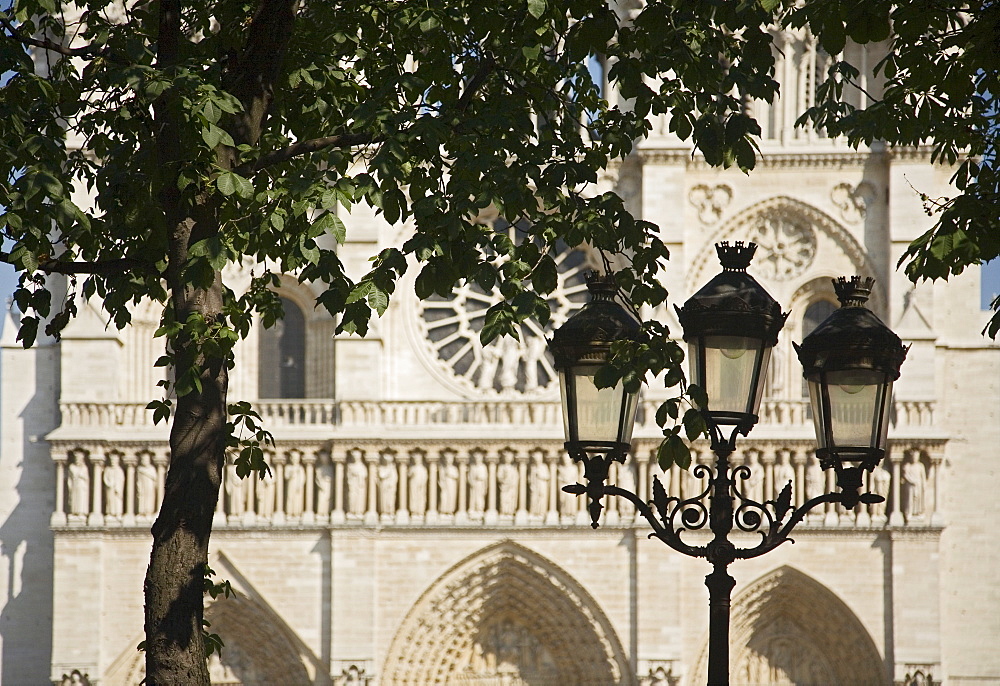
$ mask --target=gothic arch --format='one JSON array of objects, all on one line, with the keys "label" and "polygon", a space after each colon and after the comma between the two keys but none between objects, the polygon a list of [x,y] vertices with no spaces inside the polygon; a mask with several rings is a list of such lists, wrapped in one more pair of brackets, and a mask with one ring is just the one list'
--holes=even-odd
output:
[{"label": "gothic arch", "polygon": [[[212,566],[219,571],[220,577],[229,579],[236,592],[228,597],[220,597],[206,605],[205,618],[210,624],[209,631],[219,635],[225,643],[221,655],[213,655],[209,661],[211,684],[222,686],[271,686],[275,684],[312,684],[325,669],[318,659],[271,607],[223,553],[217,551],[212,560]],[[134,647],[142,638],[137,636],[113,663],[101,683],[107,686],[126,686],[140,683],[145,674],[145,653],[137,652]]]},{"label": "gothic arch", "polygon": [[494,684],[499,677],[507,677],[510,682],[535,686],[570,684],[577,686],[610,686],[632,683],[628,659],[609,621],[591,596],[568,573],[544,557],[508,540],[486,548],[452,567],[427,590],[409,612],[392,641],[382,671],[384,683],[390,686],[430,686],[436,684]]},{"label": "gothic arch", "polygon": [[[785,684],[797,686],[826,686],[830,684],[850,684],[854,686],[878,686],[887,682],[884,661],[864,625],[849,607],[829,589],[804,573],[784,565],[753,582],[733,600],[730,641],[732,647],[730,682],[735,686],[749,686],[759,684]],[[707,643],[706,639],[698,664],[689,681],[692,685],[705,683],[707,672]]]},{"label": "gothic arch", "polygon": [[786,196],[775,196],[748,207],[726,222],[724,227],[699,250],[688,273],[687,290],[692,293],[718,271],[714,242],[726,240],[753,240],[756,235],[773,237],[774,245],[760,245],[751,270],[781,303],[786,301],[797,285],[819,278],[851,274],[875,274],[865,249],[843,225],[825,212],[805,202]]}]

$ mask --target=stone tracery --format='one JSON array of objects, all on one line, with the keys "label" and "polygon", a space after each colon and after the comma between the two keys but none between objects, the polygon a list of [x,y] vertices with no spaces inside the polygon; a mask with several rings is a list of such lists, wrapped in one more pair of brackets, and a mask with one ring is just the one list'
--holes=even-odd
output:
[{"label": "stone tracery", "polygon": [[518,545],[506,542],[490,547],[453,567],[421,597],[411,610],[393,639],[385,664],[384,679],[397,686],[429,686],[433,684],[527,684],[545,686],[564,684],[603,686],[631,683],[626,656],[612,629],[595,602],[568,574],[546,559]]}]

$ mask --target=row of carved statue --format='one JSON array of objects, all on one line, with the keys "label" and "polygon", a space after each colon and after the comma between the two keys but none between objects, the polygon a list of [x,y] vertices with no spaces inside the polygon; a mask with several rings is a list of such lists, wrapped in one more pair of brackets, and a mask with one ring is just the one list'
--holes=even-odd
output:
[{"label": "row of carved statue", "polygon": [[[226,466],[216,514],[221,523],[239,524],[290,523],[459,523],[464,522],[569,524],[587,522],[584,499],[561,491],[563,485],[582,482],[582,469],[560,450],[547,447],[486,449],[478,448],[425,447],[398,450],[387,447],[353,447],[344,451],[320,446],[269,454],[270,472],[262,478],[240,478],[232,461]],[[74,524],[132,523],[150,519],[157,512],[162,494],[168,455],[162,447],[129,452],[76,448],[55,456],[57,472],[55,522]],[[868,476],[867,489],[885,497],[887,502],[846,512],[831,505],[812,516],[823,516],[827,524],[928,522],[935,515],[939,459],[926,446],[898,449]],[[749,477],[736,483],[742,497],[759,502],[774,499],[787,482],[793,483],[794,504],[834,488],[834,473],[822,471],[812,453],[774,446],[746,448],[734,458],[749,467]],[[707,484],[691,472],[674,467],[665,473],[655,465],[655,451],[643,448],[625,465],[613,466],[610,482],[650,498],[654,476],[670,494],[688,498],[702,494]],[[631,503],[607,499],[606,522],[631,521],[636,515]],[[695,459],[710,464],[707,451]]]}]

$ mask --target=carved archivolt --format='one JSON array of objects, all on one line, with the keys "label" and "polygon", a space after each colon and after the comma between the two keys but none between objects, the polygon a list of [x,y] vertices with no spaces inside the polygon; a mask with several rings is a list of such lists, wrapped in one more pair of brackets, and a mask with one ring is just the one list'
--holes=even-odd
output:
[{"label": "carved archivolt", "polygon": [[[733,601],[732,608],[731,643],[733,647],[731,681],[734,686],[748,686],[756,684],[794,684],[798,686],[826,686],[830,684],[850,684],[854,686],[877,686],[887,681],[883,661],[868,632],[854,613],[831,591],[805,574],[786,566],[772,572],[752,584]],[[707,645],[689,683],[700,684],[706,681]]]},{"label": "carved archivolt", "polygon": [[776,196],[749,207],[728,222],[720,232],[699,251],[688,274],[688,290],[693,291],[714,275],[718,269],[713,242],[725,240],[757,241],[759,247],[750,271],[772,282],[790,281],[794,282],[806,272],[815,272],[814,264],[823,240],[831,241],[839,252],[845,256],[856,273],[874,273],[863,247],[838,221],[811,205],[789,197]]},{"label": "carved archivolt", "polygon": [[414,605],[393,639],[382,673],[382,683],[393,686],[430,686],[436,684],[480,684],[606,686],[632,683],[627,657],[610,624],[592,597],[569,575],[553,563],[517,544],[506,541],[484,550],[447,571]]}]

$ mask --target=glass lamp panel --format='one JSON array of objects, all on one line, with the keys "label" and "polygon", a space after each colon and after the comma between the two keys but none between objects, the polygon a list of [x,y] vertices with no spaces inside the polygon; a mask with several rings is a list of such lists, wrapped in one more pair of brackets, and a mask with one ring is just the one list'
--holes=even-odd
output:
[{"label": "glass lamp panel", "polygon": [[620,427],[621,434],[618,442],[630,444],[635,423],[635,416],[637,408],[638,395],[637,391],[636,393],[629,393],[625,394],[623,409],[623,421]]},{"label": "glass lamp panel", "polygon": [[820,448],[830,448],[825,428],[826,423],[822,398],[822,385],[818,379],[809,379],[808,384],[808,390],[816,437]]},{"label": "glass lamp panel", "polygon": [[571,428],[570,417],[575,411],[575,393],[571,387],[572,379],[568,377],[567,370],[561,368],[557,370],[561,396],[561,404],[564,428],[564,435],[567,442],[575,440],[571,433]]},{"label": "glass lamp panel", "polygon": [[569,421],[566,417],[567,440],[575,440],[583,442],[613,442],[619,439],[619,422],[622,416],[622,406],[624,399],[624,388],[620,383],[613,387],[598,389],[593,379],[600,365],[578,365],[570,368],[568,373],[573,379],[567,378],[562,385],[565,394],[570,382],[575,392],[575,404],[570,400],[569,409],[576,412],[576,436],[569,436]]},{"label": "glass lamp panel", "polygon": [[873,447],[881,449],[885,448],[887,441],[887,435],[891,409],[892,409],[892,381],[886,381],[881,385],[882,393],[879,400],[882,406],[880,416],[880,423],[877,428],[877,442]]},{"label": "glass lamp panel", "polygon": [[707,392],[710,410],[723,412],[754,413],[756,406],[748,407],[759,399],[759,390],[753,387],[755,380],[761,385],[754,376],[762,346],[762,341],[756,338],[735,336],[707,336],[702,339],[704,347],[704,379],[697,373],[693,374],[694,378]]},{"label": "glass lamp panel", "polygon": [[876,371],[864,370],[829,371],[826,376],[830,407],[830,423],[833,441],[837,447],[873,447],[873,440],[877,439],[877,422],[882,413],[878,403],[882,395],[885,375]]}]

